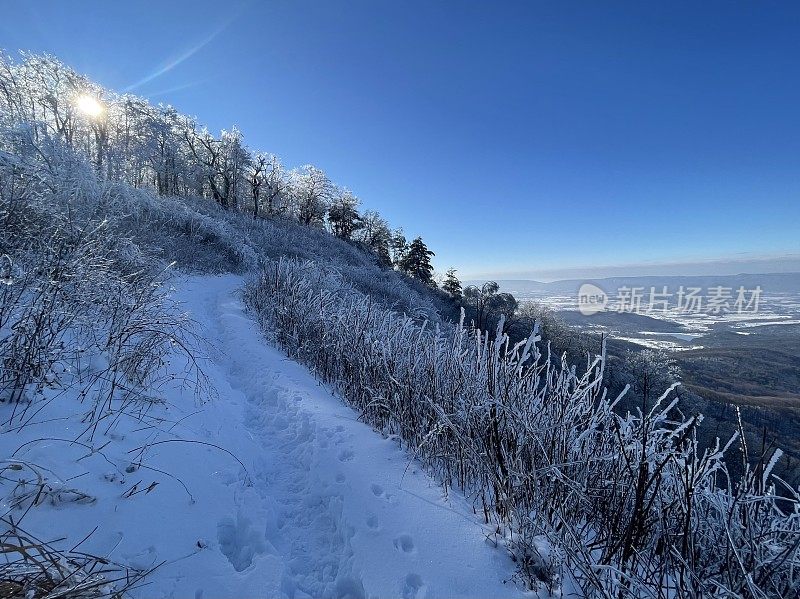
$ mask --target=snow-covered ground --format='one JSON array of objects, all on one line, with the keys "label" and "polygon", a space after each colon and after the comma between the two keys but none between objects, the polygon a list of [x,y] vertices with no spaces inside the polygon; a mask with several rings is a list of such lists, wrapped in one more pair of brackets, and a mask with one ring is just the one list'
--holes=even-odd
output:
[{"label": "snow-covered ground", "polygon": [[[89,446],[69,443],[83,428],[79,419],[87,407],[66,394],[55,398],[29,427],[0,434],[0,455],[13,456],[44,471],[62,493],[55,501],[34,507],[24,518],[24,528],[46,539],[65,537],[70,548],[97,527],[79,549],[137,568],[158,567],[133,594],[142,597],[182,597],[211,599],[225,597],[510,597],[524,594],[510,579],[515,569],[503,548],[495,548],[485,539],[490,533],[463,498],[452,494],[446,499],[437,483],[424,474],[397,443],[376,433],[305,369],[265,342],[256,324],[246,315],[237,294],[239,277],[197,277],[176,280],[176,293],[213,347],[196,347],[204,356],[202,367],[216,391],[213,399],[198,399],[192,391],[175,387],[164,391],[165,402],[148,411],[147,426],[130,417],[105,434],[101,429]],[[70,488],[90,496],[76,502]],[[177,375],[184,367],[178,359],[171,366]]]}]

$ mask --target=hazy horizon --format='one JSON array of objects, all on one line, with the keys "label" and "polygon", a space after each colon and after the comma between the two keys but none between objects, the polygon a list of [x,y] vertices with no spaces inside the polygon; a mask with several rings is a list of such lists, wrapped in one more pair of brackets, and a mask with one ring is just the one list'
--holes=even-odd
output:
[{"label": "hazy horizon", "polygon": [[728,259],[701,260],[664,263],[636,263],[590,267],[569,267],[563,268],[498,271],[474,274],[468,273],[462,275],[465,281],[497,280],[502,281],[517,280],[536,281],[545,283],[563,280],[580,279],[598,279],[614,277],[679,276],[721,276],[745,274],[781,274],[800,273],[800,254],[789,254],[782,256],[756,257],[736,260]]}]

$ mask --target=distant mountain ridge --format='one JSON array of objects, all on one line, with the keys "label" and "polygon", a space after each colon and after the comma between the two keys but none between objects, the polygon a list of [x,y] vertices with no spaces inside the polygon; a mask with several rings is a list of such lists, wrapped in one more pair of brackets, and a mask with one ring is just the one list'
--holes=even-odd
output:
[{"label": "distant mountain ridge", "polygon": [[[743,274],[729,275],[651,276],[638,276],[577,279],[569,279],[547,282],[520,279],[496,280],[502,291],[521,294],[536,293],[566,293],[575,294],[583,283],[592,283],[607,292],[612,292],[623,286],[631,287],[660,288],[665,286],[669,289],[676,289],[681,286],[707,288],[721,286],[735,288],[742,286],[749,290],[760,286],[764,293],[785,293],[800,292],[800,272],[790,273]],[[466,281],[466,284],[481,284],[487,280]]]}]

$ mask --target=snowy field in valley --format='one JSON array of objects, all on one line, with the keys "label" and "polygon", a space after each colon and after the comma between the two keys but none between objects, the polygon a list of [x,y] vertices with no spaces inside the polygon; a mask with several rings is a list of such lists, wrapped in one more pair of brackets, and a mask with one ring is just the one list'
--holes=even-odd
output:
[{"label": "snowy field in valley", "polygon": [[174,280],[176,296],[197,323],[197,331],[214,346],[198,342],[195,352],[204,356],[200,364],[214,391],[210,399],[176,383],[186,366],[176,359],[170,366],[177,381],[144,416],[144,422],[124,416],[108,431],[100,427],[91,442],[70,443],[83,429],[80,416],[89,408],[74,398],[50,389],[51,404],[25,427],[0,436],[3,453],[49,475],[54,490],[47,502],[32,508],[24,518],[24,529],[46,540],[65,539],[61,544],[69,548],[83,540],[78,549],[135,569],[154,569],[131,594],[138,597],[220,598],[225,597],[510,597],[524,594],[511,579],[515,569],[505,549],[493,547],[487,538],[492,535],[462,496],[444,497],[441,487],[418,468],[407,452],[359,421],[356,415],[305,369],[268,344],[255,323],[246,315],[238,294],[240,277],[194,277]]}]

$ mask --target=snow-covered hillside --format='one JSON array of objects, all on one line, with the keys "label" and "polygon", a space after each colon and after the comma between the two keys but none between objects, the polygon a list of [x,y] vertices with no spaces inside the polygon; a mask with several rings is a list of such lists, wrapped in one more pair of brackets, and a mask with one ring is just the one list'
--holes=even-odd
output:
[{"label": "snow-covered hillside", "polygon": [[[120,421],[107,435],[100,432],[91,443],[71,444],[86,408],[73,396],[50,402],[47,416],[14,434],[0,434],[0,453],[47,475],[54,492],[24,516],[25,531],[45,540],[64,538],[59,546],[70,548],[90,534],[78,549],[135,570],[152,571],[130,593],[142,597],[379,597],[520,596],[522,590],[510,580],[515,569],[506,552],[486,542],[489,534],[462,496],[443,497],[441,486],[420,471],[411,456],[358,420],[359,416],[315,380],[310,372],[267,343],[238,298],[239,276],[177,278],[174,294],[197,323],[199,333],[212,343],[197,342],[196,353],[204,353],[201,367],[215,391],[211,400],[198,398],[176,380],[186,367],[178,356],[170,366],[177,383],[166,389],[162,403],[151,406],[142,423],[132,418]],[[27,467],[13,475],[31,477]],[[6,505],[12,516],[22,510]]]}]

